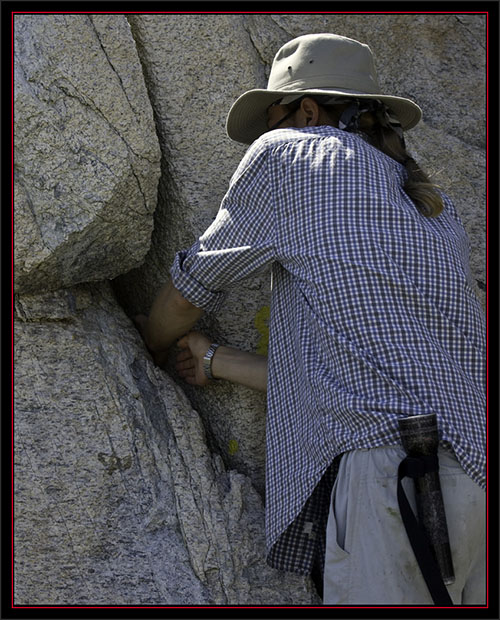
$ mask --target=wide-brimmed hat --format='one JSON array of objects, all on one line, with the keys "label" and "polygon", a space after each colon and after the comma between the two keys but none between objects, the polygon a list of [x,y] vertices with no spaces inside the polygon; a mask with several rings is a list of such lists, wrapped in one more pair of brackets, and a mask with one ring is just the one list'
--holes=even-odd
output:
[{"label": "wide-brimmed hat", "polygon": [[282,97],[282,104],[290,103],[299,96],[308,95],[326,95],[378,100],[386,104],[398,118],[404,131],[410,129],[419,122],[422,112],[418,105],[409,99],[381,93],[371,50],[366,44],[335,34],[324,33],[303,35],[288,42],[277,52],[273,62],[266,89],[254,89],[246,92],[237,99],[232,106],[227,117],[226,128],[229,137],[236,141],[249,144],[268,130],[267,123],[267,108]]}]

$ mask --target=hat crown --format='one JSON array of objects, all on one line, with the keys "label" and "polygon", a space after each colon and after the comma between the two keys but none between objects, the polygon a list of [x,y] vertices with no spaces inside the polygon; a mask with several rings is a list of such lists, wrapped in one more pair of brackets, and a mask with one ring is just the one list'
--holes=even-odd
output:
[{"label": "hat crown", "polygon": [[280,48],[274,59],[267,86],[267,90],[298,90],[317,89],[349,91],[371,94],[378,94],[380,90],[372,53],[368,46],[352,39],[333,34],[320,34],[304,35],[290,41]]}]

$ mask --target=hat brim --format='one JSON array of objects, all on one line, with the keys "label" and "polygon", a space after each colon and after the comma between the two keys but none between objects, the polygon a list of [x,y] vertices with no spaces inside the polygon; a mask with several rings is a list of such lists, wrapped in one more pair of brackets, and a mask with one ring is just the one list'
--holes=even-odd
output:
[{"label": "hat brim", "polygon": [[250,144],[268,130],[267,123],[267,108],[274,102],[281,97],[293,95],[301,96],[306,95],[336,95],[356,98],[375,99],[382,101],[395,113],[404,131],[414,127],[420,121],[422,114],[420,107],[411,100],[401,97],[391,96],[374,93],[362,93],[344,90],[330,90],[326,89],[289,91],[279,90],[255,89],[246,92],[235,101],[228,114],[226,122],[226,130],[229,137],[234,140],[246,144]]}]

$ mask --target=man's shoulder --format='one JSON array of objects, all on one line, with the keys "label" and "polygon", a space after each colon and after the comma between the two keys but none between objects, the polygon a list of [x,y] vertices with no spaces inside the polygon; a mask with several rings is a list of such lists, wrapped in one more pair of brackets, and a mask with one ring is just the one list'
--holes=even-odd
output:
[{"label": "man's shoulder", "polygon": [[341,139],[344,132],[332,126],[318,126],[316,127],[294,128],[285,128],[272,130],[263,134],[253,142],[250,148],[258,151],[272,149],[278,146],[288,144],[299,143],[305,141],[313,140],[318,138],[335,136]]},{"label": "man's shoulder", "polygon": [[[245,153],[235,173],[234,179],[240,176],[242,172],[249,170],[260,170],[272,159],[285,157],[288,162],[297,160],[297,156],[304,163],[309,156],[321,149],[329,152],[347,150],[350,154],[353,150],[357,152],[367,149],[374,150],[363,139],[356,135],[348,133],[332,126],[320,126],[300,128],[281,128],[264,133],[251,144]],[[310,150],[311,143],[315,144],[314,148]],[[352,161],[348,158],[344,158],[347,163]]]}]

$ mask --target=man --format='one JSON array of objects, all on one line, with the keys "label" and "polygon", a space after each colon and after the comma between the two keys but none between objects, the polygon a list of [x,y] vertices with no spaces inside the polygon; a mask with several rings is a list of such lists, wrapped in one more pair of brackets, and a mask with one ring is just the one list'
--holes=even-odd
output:
[{"label": "man", "polygon": [[[278,568],[307,574],[324,565],[325,604],[433,604],[402,522],[396,497],[398,465],[404,457],[398,426],[400,418],[430,414],[437,416],[440,442],[439,463],[456,581],[447,588],[454,604],[484,604],[485,556],[484,510],[485,506],[485,341],[483,312],[472,291],[466,234],[449,198],[436,189],[406,150],[403,133],[417,124],[422,112],[413,101],[380,92],[371,52],[365,44],[332,34],[300,36],[284,45],[275,56],[267,88],[246,92],[232,106],[226,123],[229,137],[251,145],[233,177],[216,219],[191,249],[178,253],[171,271],[173,280],[160,291],[148,318],[137,319],[146,342],[158,361],[182,335],[179,371],[191,383],[202,385],[210,378],[225,378],[267,391],[266,532],[269,564]],[[224,300],[224,289],[268,264],[273,266],[269,359],[215,345],[191,329],[204,311],[216,312]]]}]

